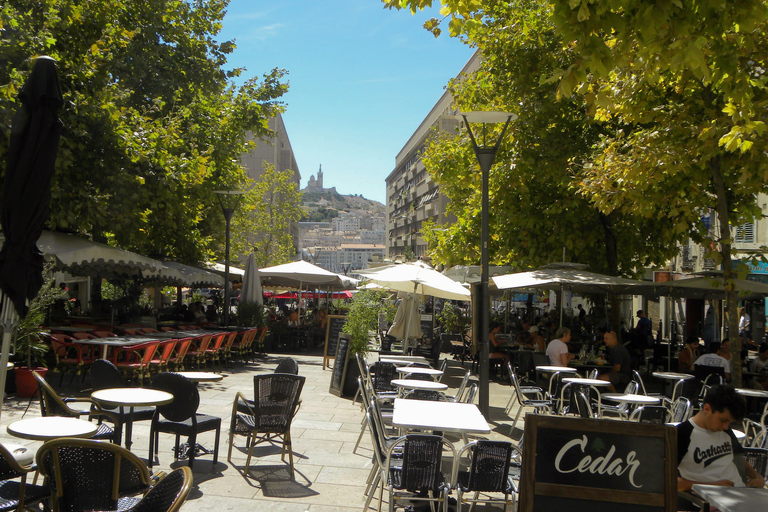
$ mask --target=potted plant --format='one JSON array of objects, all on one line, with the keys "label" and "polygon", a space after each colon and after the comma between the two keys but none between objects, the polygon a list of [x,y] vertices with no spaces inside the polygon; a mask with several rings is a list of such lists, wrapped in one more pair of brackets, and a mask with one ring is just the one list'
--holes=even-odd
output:
[{"label": "potted plant", "polygon": [[[384,301],[385,294],[376,290],[361,290],[355,294],[351,302],[346,322],[341,330],[350,336],[349,355],[350,359],[354,359],[357,354],[364,355],[369,352],[369,344],[371,331],[377,331],[380,313],[385,312]],[[354,395],[357,389],[357,379],[359,375],[359,369],[357,364],[348,364],[343,394],[347,396]]]},{"label": "potted plant", "polygon": [[46,359],[50,349],[48,342],[48,330],[43,328],[48,310],[59,297],[61,292],[54,282],[51,266],[46,266],[44,273],[46,279],[37,296],[30,302],[28,313],[24,318],[20,319],[14,332],[14,342],[16,354],[16,366],[14,370],[18,397],[33,397],[37,390],[37,385],[30,371],[35,371],[44,376],[48,371]]}]

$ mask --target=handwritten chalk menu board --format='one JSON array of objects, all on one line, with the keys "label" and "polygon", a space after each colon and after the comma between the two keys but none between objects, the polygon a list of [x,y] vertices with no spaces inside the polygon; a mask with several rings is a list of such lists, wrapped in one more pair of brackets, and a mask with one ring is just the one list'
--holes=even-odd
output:
[{"label": "handwritten chalk menu board", "polygon": [[432,335],[433,331],[433,318],[431,314],[421,314],[420,317],[420,322],[422,337],[429,339]]},{"label": "handwritten chalk menu board", "polygon": [[347,316],[333,315],[329,315],[326,328],[323,365],[323,369],[330,367],[330,362],[336,355],[337,345],[339,336],[342,332],[342,329],[347,320]]},{"label": "handwritten chalk menu board", "polygon": [[335,357],[331,378],[329,392],[337,396],[343,396],[344,388],[344,384],[346,376],[349,359],[349,349],[350,337],[345,334],[341,334],[337,338],[338,342],[336,346]]},{"label": "handwritten chalk menu board", "polygon": [[540,512],[556,510],[588,510],[592,512],[671,512],[677,509],[676,432],[673,426],[550,416],[530,414],[525,418],[525,429],[520,499],[520,512]]}]

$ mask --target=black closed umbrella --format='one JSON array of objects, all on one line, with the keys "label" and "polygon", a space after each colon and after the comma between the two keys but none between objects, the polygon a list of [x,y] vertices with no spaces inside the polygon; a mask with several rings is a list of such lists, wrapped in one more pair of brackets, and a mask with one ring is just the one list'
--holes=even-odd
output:
[{"label": "black closed umbrella", "polygon": [[62,126],[56,114],[62,105],[62,100],[55,60],[44,56],[36,59],[31,73],[19,94],[21,105],[13,118],[10,142],[2,193],[1,220],[5,239],[0,255],[0,324],[3,329],[2,356],[0,360],[0,394],[4,389],[10,340],[19,317],[24,317],[28,310],[27,303],[36,296],[42,286],[43,256],[36,244],[49,213],[51,179],[54,169]]}]

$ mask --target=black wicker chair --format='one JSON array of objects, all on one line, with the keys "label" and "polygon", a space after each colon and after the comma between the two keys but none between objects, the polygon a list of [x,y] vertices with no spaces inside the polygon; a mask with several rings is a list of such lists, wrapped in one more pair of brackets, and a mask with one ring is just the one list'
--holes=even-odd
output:
[{"label": "black wicker chair", "polygon": [[[518,491],[518,482],[520,478],[522,455],[518,448],[509,442],[499,441],[478,440],[465,445],[459,452],[454,465],[451,488],[457,492],[458,512],[464,503],[503,503],[504,511],[508,505],[514,505]],[[471,452],[471,461],[468,469],[462,470],[460,461],[466,452]],[[500,493],[504,495],[502,500],[496,497],[487,496],[488,493]],[[468,499],[464,494],[473,492],[474,496]],[[480,493],[485,494],[481,499]]]},{"label": "black wicker chair", "polygon": [[192,472],[189,467],[183,466],[171,472],[154,485],[135,506],[131,508],[129,512],[174,512],[178,511],[186,500],[192,486],[193,478]]},{"label": "black wicker chair", "polygon": [[[381,471],[386,472],[386,482],[389,489],[390,510],[394,510],[396,503],[401,500],[408,503],[429,502],[440,503],[447,512],[449,485],[448,478],[441,471],[445,451],[451,454],[451,465],[455,460],[456,452],[451,443],[441,436],[417,434],[410,434],[400,438],[388,449],[386,462]],[[384,483],[384,477],[379,480]]]},{"label": "black wicker chair", "polygon": [[173,373],[159,373],[152,379],[152,388],[168,392],[174,396],[173,401],[169,404],[158,406],[151,424],[148,463],[150,470],[154,463],[154,458],[158,453],[159,432],[173,434],[177,437],[174,452],[174,460],[178,460],[180,455],[180,436],[187,436],[187,454],[190,468],[193,466],[197,450],[197,438],[198,434],[215,430],[216,435],[213,453],[213,468],[217,463],[221,426],[221,418],[208,415],[197,412],[200,400],[199,393],[196,385],[184,376]]},{"label": "black wicker chair", "polygon": [[44,500],[50,496],[49,488],[26,483],[26,478],[29,473],[33,473],[37,470],[34,465],[20,465],[15,459],[10,451],[4,446],[0,444],[0,512],[5,512],[15,510],[22,510],[27,506],[34,505]]},{"label": "black wicker chair", "polygon": [[281,373],[285,374],[298,375],[299,367],[297,361],[292,358],[286,358],[282,359],[275,369],[273,373]]},{"label": "black wicker chair", "polygon": [[41,474],[46,478],[51,494],[52,512],[119,511],[129,510],[141,500],[141,495],[149,488],[150,476],[145,463],[131,452],[117,445],[103,441],[63,438],[59,438],[45,443],[37,452],[36,461]]},{"label": "black wicker chair", "polygon": [[247,458],[243,474],[247,474],[254,446],[264,442],[277,443],[282,445],[282,460],[288,451],[290,470],[292,477],[294,469],[290,430],[292,421],[299,407],[301,391],[306,377],[279,373],[254,375],[254,395],[253,406],[248,413],[238,412],[246,401],[245,396],[239,392],[235,396],[231,418],[228,456],[227,460],[231,462],[234,435],[242,435],[247,437]]},{"label": "black wicker chair", "polygon": [[[86,397],[74,399],[67,399],[60,397],[45,379],[37,373],[33,371],[32,373],[38,384],[41,413],[42,416],[60,416],[78,418],[82,416],[89,416],[93,418],[106,419],[116,425],[119,421],[116,415],[102,409],[101,406],[91,399]],[[91,439],[100,440],[108,440],[120,444],[120,434],[106,424],[100,423],[96,432]],[[76,402],[90,403],[90,410],[76,410],[70,407],[68,403]]]},{"label": "black wicker chair", "polygon": [[744,455],[745,459],[759,474],[768,479],[768,449],[762,448],[746,447],[748,448],[744,448]]},{"label": "black wicker chair", "polygon": [[433,401],[440,401],[444,402],[449,400],[447,398],[442,392],[434,390],[414,389],[405,394],[403,398],[408,399],[416,400]]},{"label": "black wicker chair", "polygon": [[383,392],[388,392],[397,391],[396,387],[391,384],[391,380],[398,378],[395,364],[388,362],[377,361],[371,365],[369,371],[373,385],[373,389],[375,394]]},{"label": "black wicker chair", "polygon": [[[98,359],[92,363],[89,374],[92,390],[96,391],[104,389],[119,388],[127,387],[120,370],[110,361],[103,359]],[[116,437],[119,443],[124,424],[129,420],[130,412],[129,408],[117,407],[112,408],[101,406],[101,409],[110,413],[116,416],[118,423],[115,425]],[[133,421],[148,421],[153,418],[155,411],[155,407],[146,407],[138,406],[133,408]]]}]

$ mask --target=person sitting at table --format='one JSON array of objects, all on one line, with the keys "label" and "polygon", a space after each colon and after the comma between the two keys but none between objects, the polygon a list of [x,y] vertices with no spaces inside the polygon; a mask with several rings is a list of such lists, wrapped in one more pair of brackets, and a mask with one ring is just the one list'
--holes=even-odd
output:
[{"label": "person sitting at table", "polygon": [[702,355],[694,361],[694,372],[697,366],[708,367],[722,367],[724,371],[726,381],[730,381],[730,363],[727,358],[724,357],[724,353],[729,354],[730,352],[730,343],[728,339],[726,339],[721,343],[714,342],[710,344],[711,353]]},{"label": "person sitting at table", "polygon": [[764,342],[759,345],[758,354],[756,358],[750,362],[749,368],[752,373],[756,374],[753,380],[753,388],[768,390],[768,343]]},{"label": "person sitting at table", "polygon": [[575,354],[570,353],[567,345],[571,339],[571,332],[569,328],[561,327],[557,330],[555,339],[552,340],[547,347],[546,353],[552,366],[567,366],[570,361],[575,358]]},{"label": "person sitting at table", "polygon": [[625,346],[619,343],[615,332],[609,331],[604,334],[604,341],[606,346],[610,352],[608,359],[611,368],[610,372],[599,376],[600,380],[608,381],[609,385],[607,387],[610,392],[616,393],[618,388],[623,390],[632,379],[631,357]]},{"label": "person sitting at table", "polygon": [[694,362],[698,359],[700,355],[698,351],[699,345],[699,338],[696,336],[689,336],[686,341],[684,347],[680,352],[678,356],[678,370],[681,372],[690,373],[694,373]]},{"label": "person sitting at table", "polygon": [[489,327],[489,340],[490,344],[489,351],[489,360],[496,359],[503,359],[503,367],[504,369],[509,361],[509,356],[507,353],[494,349],[496,349],[504,344],[504,340],[496,336],[501,333],[502,325],[498,322],[492,322]]},{"label": "person sitting at table", "polygon": [[[732,423],[741,421],[746,411],[746,402],[731,385],[714,385],[705,396],[702,407],[693,417],[677,426],[678,474],[677,485],[678,491],[691,491],[693,484],[702,484],[735,487],[751,487],[762,488],[765,484],[765,480],[743,457],[743,449],[730,427]],[[743,474],[740,467],[743,463]]]},{"label": "person sitting at table", "polygon": [[546,348],[546,343],[543,337],[539,333],[539,327],[536,325],[534,325],[529,328],[529,333],[530,337],[528,343],[535,351],[540,352],[544,352]]}]

